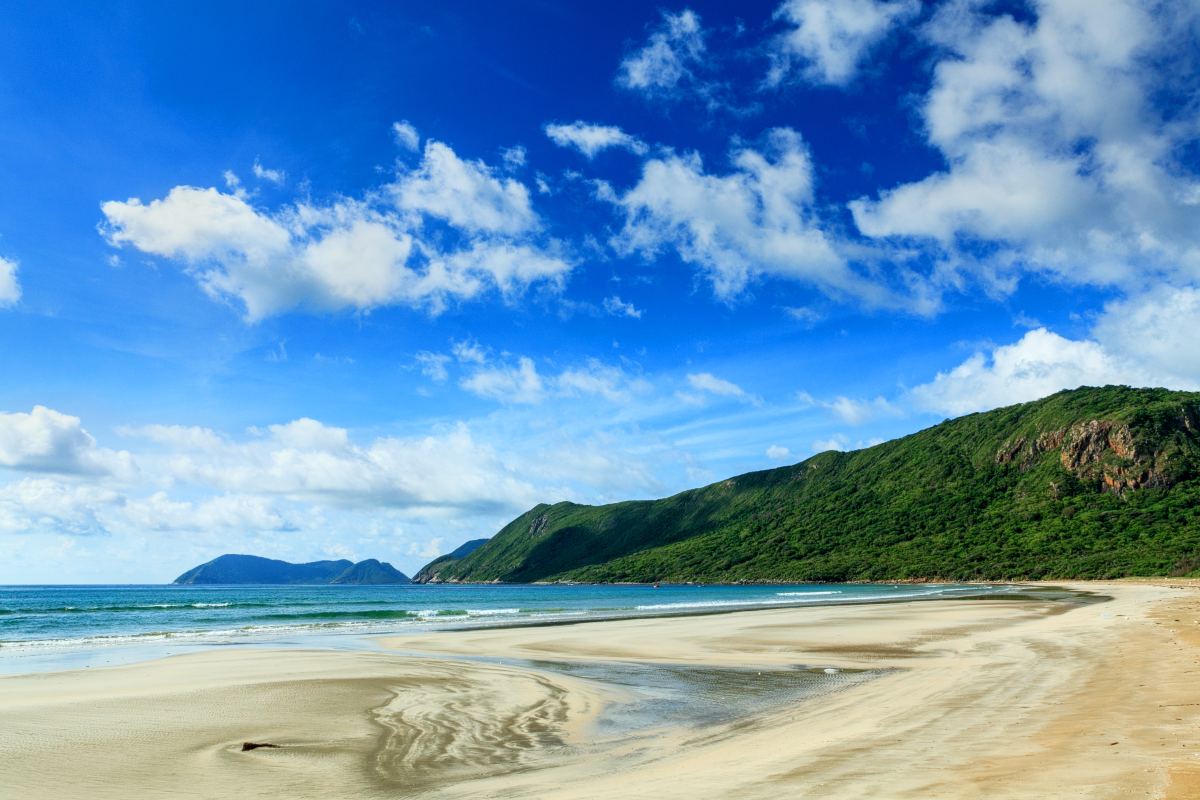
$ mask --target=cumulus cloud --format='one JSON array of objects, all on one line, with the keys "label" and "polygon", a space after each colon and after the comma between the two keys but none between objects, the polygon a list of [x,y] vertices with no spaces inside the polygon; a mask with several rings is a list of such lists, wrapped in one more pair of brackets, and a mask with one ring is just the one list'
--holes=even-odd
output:
[{"label": "cumulus cloud", "polygon": [[1043,328],[1027,332],[1017,343],[995,347],[989,352],[977,352],[960,364],[947,372],[939,372],[931,382],[913,388],[910,393],[912,400],[922,409],[952,416],[1033,400],[1061,390],[1087,385],[1127,384],[1138,385],[1159,385],[1162,377],[1111,352],[1097,341],[1068,339]]},{"label": "cumulus cloud", "polygon": [[513,234],[525,232],[539,224],[530,203],[528,188],[518,181],[497,176],[485,162],[461,159],[448,145],[432,140],[426,143],[422,162],[418,169],[404,175],[390,188],[396,205],[404,210],[421,212],[444,220],[466,231]]},{"label": "cumulus cloud", "polygon": [[623,301],[619,296],[614,295],[605,298],[602,304],[605,311],[611,315],[616,316],[623,316],[638,319],[642,317],[643,311],[637,308],[631,303]]},{"label": "cumulus cloud", "polygon": [[621,87],[654,96],[670,95],[678,89],[692,88],[697,82],[697,70],[702,67],[706,51],[704,32],[698,15],[689,9],[676,13],[663,12],[660,24],[653,30],[646,43],[626,56],[619,67],[617,83]]},{"label": "cumulus cloud", "polygon": [[[1182,9],[1126,0],[1099,5],[1060,0],[1045,0],[1034,5],[1035,18],[1026,22],[1005,14],[986,15],[973,4],[948,4],[925,29],[931,41],[944,52],[922,110],[929,143],[943,154],[948,168],[850,204],[856,224],[866,236],[922,239],[941,249],[951,269],[974,270],[999,289],[1010,289],[1023,269],[1048,271],[1064,281],[1118,286],[1135,292],[1156,279],[1187,286],[1200,275],[1200,226],[1196,225],[1200,177],[1180,152],[1195,136],[1195,126],[1179,117],[1179,110],[1194,104],[1194,43]],[[989,257],[972,258],[982,245]]]},{"label": "cumulus cloud", "polygon": [[206,429],[157,425],[125,431],[170,447],[160,457],[149,451],[138,456],[172,481],[224,492],[286,497],[295,500],[316,500],[346,507],[437,508],[467,510],[508,508],[534,496],[530,486],[514,476],[490,447],[476,442],[466,424],[454,426],[441,433],[409,438],[379,437],[363,444],[354,441],[347,430],[305,418],[251,432],[245,440],[233,440]]},{"label": "cumulus cloud", "polygon": [[630,400],[634,395],[644,393],[651,388],[649,383],[643,379],[632,377],[619,367],[608,365],[596,359],[590,359],[583,365],[566,369],[560,373],[555,382],[559,393],[569,395],[589,395],[602,397],[608,401],[621,403]]},{"label": "cumulus cloud", "polygon": [[843,396],[839,396],[824,405],[835,413],[841,420],[850,425],[860,425],[884,417],[897,416],[902,412],[884,397],[878,396],[871,400],[858,400]]},{"label": "cumulus cloud", "polygon": [[269,182],[278,185],[282,185],[286,180],[286,174],[283,170],[266,168],[256,159],[252,166],[252,172],[257,179]]},{"label": "cumulus cloud", "polygon": [[13,534],[42,533],[48,532],[68,536],[94,536],[109,533],[101,517],[104,511],[120,505],[122,501],[120,494],[115,491],[101,487],[72,485],[46,478],[25,478],[0,487],[0,532]]},{"label": "cumulus cloud", "polygon": [[590,124],[579,120],[569,124],[555,123],[547,124],[544,129],[547,136],[557,145],[576,149],[590,160],[602,151],[611,148],[621,148],[639,155],[645,154],[649,149],[645,143],[616,126]]},{"label": "cumulus cloud", "polygon": [[0,257],[0,307],[7,307],[15,305],[21,298],[22,292],[18,277],[18,262]]},{"label": "cumulus cloud", "polygon": [[780,83],[791,72],[794,64],[799,63],[802,76],[810,82],[838,86],[846,85],[854,78],[863,59],[898,24],[919,14],[920,0],[897,0],[893,3],[876,0],[787,0],[776,10],[776,16],[787,21],[793,27],[777,39],[772,50],[773,64],[768,76],[768,84]]},{"label": "cumulus cloud", "polygon": [[463,388],[477,395],[497,400],[503,403],[536,404],[541,403],[545,396],[545,387],[544,382],[533,361],[527,357],[520,357],[516,365],[496,365],[479,368],[459,383]]},{"label": "cumulus cloud", "polygon": [[729,301],[741,293],[753,279],[764,276],[805,281],[834,296],[854,298],[872,305],[893,305],[899,302],[888,290],[852,271],[814,212],[813,166],[807,148],[797,132],[781,127],[768,132],[765,149],[741,148],[732,153],[733,172],[722,175],[707,173],[698,155],[674,155],[646,160],[638,184],[612,200],[624,216],[623,229],[610,240],[614,248],[625,254],[637,252],[651,258],[666,248],[673,249],[681,259],[699,268],[718,297]]},{"label": "cumulus cloud", "polygon": [[0,467],[37,472],[71,473],[116,473],[127,474],[135,469],[132,458],[128,452],[108,450],[98,447],[95,440],[83,427],[79,418],[38,405],[28,413],[0,413]]},{"label": "cumulus cloud", "polygon": [[767,448],[765,454],[769,460],[776,461],[786,461],[791,455],[789,448],[777,445],[772,445]]},{"label": "cumulus cloud", "polygon": [[407,150],[415,152],[419,150],[420,146],[420,138],[417,130],[412,124],[407,121],[397,121],[392,124],[392,130],[393,138],[397,146]]},{"label": "cumulus cloud", "polygon": [[[537,282],[559,290],[572,265],[552,247],[546,248],[531,238],[538,223],[524,186],[513,180],[497,178],[483,162],[462,160],[445,144],[428,142],[423,162],[388,188],[398,208],[377,205],[371,197],[361,200],[344,199],[326,207],[300,203],[271,212],[251,206],[246,197],[209,188],[176,186],[163,198],[144,203],[139,199],[104,202],[105,236],[114,247],[130,246],[149,254],[180,261],[210,296],[241,302],[249,322],[296,308],[322,311],[346,309],[367,310],[384,305],[401,304],[440,312],[449,302],[475,299],[495,287],[510,303]],[[421,240],[422,220],[427,216],[448,222],[458,234],[458,248]]]}]

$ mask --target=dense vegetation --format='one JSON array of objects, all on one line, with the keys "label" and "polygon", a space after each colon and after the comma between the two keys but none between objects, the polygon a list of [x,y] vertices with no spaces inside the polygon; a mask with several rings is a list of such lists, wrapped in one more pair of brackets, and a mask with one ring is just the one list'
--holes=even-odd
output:
[{"label": "dense vegetation", "polygon": [[422,577],[438,580],[722,581],[1103,578],[1131,575],[1180,575],[1200,571],[1200,394],[1110,386],[1066,391],[1038,401],[961,417],[900,439],[850,453],[826,452],[792,466],[744,475],[664,499],[589,506],[567,503],[539,505],[517,518],[482,547],[461,558],[444,558]]},{"label": "dense vegetation", "polygon": [[369,559],[355,563],[345,559],[320,561],[298,564],[251,555],[225,554],[189,570],[175,579],[174,584],[276,584],[299,585],[342,584],[389,584],[408,583],[410,579],[387,562]]}]

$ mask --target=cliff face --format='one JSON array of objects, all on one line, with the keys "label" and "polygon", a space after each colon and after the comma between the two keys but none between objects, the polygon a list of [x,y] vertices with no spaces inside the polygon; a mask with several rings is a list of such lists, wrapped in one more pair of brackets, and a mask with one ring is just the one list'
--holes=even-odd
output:
[{"label": "cliff face", "polygon": [[901,439],[850,453],[825,452],[796,465],[743,475],[663,499],[588,506],[570,503],[540,504],[514,520],[467,557],[443,561],[431,574],[444,581],[598,580],[603,581],[880,580],[927,578],[983,579],[1092,577],[1189,573],[1200,564],[1200,393],[1104,386],[1063,392],[1041,400],[951,420]]},{"label": "cliff face", "polygon": [[1120,495],[1126,491],[1152,487],[1169,488],[1181,481],[1195,476],[1194,453],[1200,427],[1200,413],[1195,406],[1184,404],[1166,418],[1137,419],[1133,422],[1119,422],[1103,419],[1092,419],[1040,433],[1035,437],[1019,436],[1003,445],[996,453],[995,463],[1012,464],[1027,470],[1045,453],[1057,454],[1061,467],[1086,483],[1094,484],[1100,490]]}]

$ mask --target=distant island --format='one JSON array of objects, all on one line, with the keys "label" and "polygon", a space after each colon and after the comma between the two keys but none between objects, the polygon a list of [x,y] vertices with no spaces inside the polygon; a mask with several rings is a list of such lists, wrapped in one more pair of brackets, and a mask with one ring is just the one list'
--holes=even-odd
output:
[{"label": "distant island", "polygon": [[558,581],[643,582],[826,581],[956,579],[1100,579],[1127,576],[1180,576],[1200,574],[1200,393],[1112,386],[1064,391],[1043,399],[950,420],[912,435],[853,452],[823,452],[795,465],[741,475],[664,499],[591,506],[568,502],[536,505],[469,553],[444,556],[422,568],[416,579],[423,582]]},{"label": "distant island", "polygon": [[320,561],[298,564],[251,555],[225,554],[187,571],[174,580],[173,584],[184,585],[261,584],[282,585],[377,585],[410,583],[410,579],[388,563],[370,559],[355,563],[345,559]]}]

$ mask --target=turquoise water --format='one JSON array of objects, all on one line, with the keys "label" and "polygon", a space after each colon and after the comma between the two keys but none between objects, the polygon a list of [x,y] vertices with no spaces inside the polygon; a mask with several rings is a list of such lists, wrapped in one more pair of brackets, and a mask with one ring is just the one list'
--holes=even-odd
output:
[{"label": "turquoise water", "polygon": [[313,644],[351,647],[368,635],[470,626],[566,621],[596,618],[682,614],[756,608],[944,598],[1010,591],[1013,587],[941,584],[910,585],[676,586],[548,585],[440,585],[384,586],[0,586],[0,672],[100,665],[152,657],[196,647],[238,644]]}]

